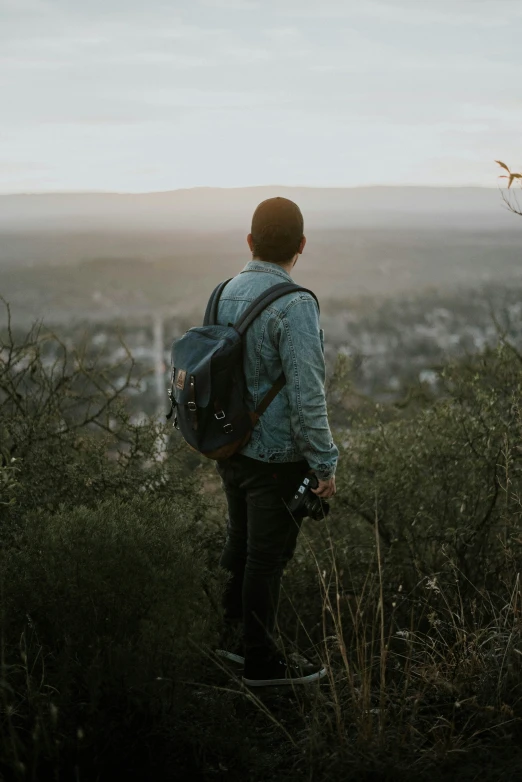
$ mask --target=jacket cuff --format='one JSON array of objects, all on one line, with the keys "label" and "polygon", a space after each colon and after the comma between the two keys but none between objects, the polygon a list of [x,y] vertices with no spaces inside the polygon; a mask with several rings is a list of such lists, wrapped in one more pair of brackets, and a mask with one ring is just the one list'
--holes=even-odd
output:
[{"label": "jacket cuff", "polygon": [[327,467],[326,465],[322,464],[315,467],[310,467],[313,471],[320,480],[327,481],[335,475],[335,465],[331,467]]}]

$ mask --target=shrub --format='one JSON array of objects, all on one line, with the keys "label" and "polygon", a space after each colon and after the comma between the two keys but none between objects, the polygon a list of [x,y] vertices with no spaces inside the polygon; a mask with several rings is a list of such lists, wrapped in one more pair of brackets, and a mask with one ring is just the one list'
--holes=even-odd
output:
[{"label": "shrub", "polygon": [[41,324],[35,324],[26,335],[13,334],[8,307],[8,328],[0,342],[0,462],[3,466],[3,479],[12,474],[16,461],[24,467],[17,475],[17,503],[8,507],[0,505],[1,522],[0,539],[22,522],[27,511],[38,509],[55,510],[61,505],[74,508],[78,505],[93,507],[102,500],[118,497],[128,500],[146,491],[175,498],[196,495],[199,487],[198,474],[186,465],[186,450],[181,442],[168,439],[168,427],[153,420],[136,421],[129,413],[125,394],[139,383],[133,358],[122,342],[123,359],[114,362],[102,355],[93,355],[87,343],[71,348]]},{"label": "shrub", "polygon": [[296,778],[305,754],[311,779],[327,780],[340,774],[360,778],[431,780],[435,779],[518,778],[521,759],[519,747],[522,718],[522,699],[520,646],[522,641],[520,581],[517,572],[506,573],[506,584],[499,587],[496,593],[476,592],[473,599],[464,599],[459,589],[457,572],[453,584],[439,585],[436,578],[426,580],[405,595],[401,590],[392,603],[386,598],[378,552],[365,583],[355,593],[345,594],[332,547],[330,564],[317,572],[322,600],[321,622],[322,636],[315,644],[327,668],[327,682],[314,692],[296,692],[301,725],[296,721],[292,738],[297,746],[295,758]]},{"label": "shrub", "polygon": [[19,461],[13,457],[10,459],[4,457],[3,462],[0,462],[0,504],[4,509],[13,506],[16,502],[16,495],[19,487],[19,483],[17,479],[17,475],[20,469]]},{"label": "shrub", "polygon": [[95,508],[64,508],[56,513],[37,511],[28,514],[12,545],[2,552],[0,569],[2,573],[3,709],[1,753],[12,770],[23,764],[28,769],[39,769],[48,761],[60,766],[61,771],[92,762],[98,770],[115,760],[121,769],[136,761],[137,739],[146,747],[167,731],[173,739],[180,724],[183,701],[183,680],[199,676],[203,668],[201,649],[214,640],[219,620],[220,578],[207,570],[198,547],[198,534],[189,502],[143,498],[125,502],[118,499],[101,503]]},{"label": "shrub", "polygon": [[[458,758],[474,763],[489,763],[508,779],[519,772],[506,753],[520,737],[522,691],[520,687],[520,612],[521,416],[522,356],[506,342],[440,372],[445,395],[433,402],[412,393],[400,406],[381,408],[366,400],[353,411],[338,470],[338,493],[326,522],[305,521],[294,558],[285,574],[279,619],[286,643],[309,655],[315,648],[329,664],[327,681],[285,704],[276,694],[256,700],[239,688],[222,687],[216,668],[205,655],[219,628],[221,575],[216,560],[224,533],[223,498],[209,462],[157,458],[157,444],[166,432],[151,424],[134,426],[110,385],[106,369],[88,376],[99,414],[96,433],[83,405],[69,411],[69,380],[53,383],[42,360],[32,373],[43,390],[30,402],[31,377],[25,373],[36,347],[0,367],[0,418],[5,453],[2,474],[2,595],[1,748],[5,774],[39,780],[47,769],[65,778],[110,779],[122,774],[162,778],[176,767],[180,780],[196,773],[260,779],[267,773],[289,781],[307,776],[321,781],[343,773],[432,780],[444,771],[455,779]],[[340,417],[347,401],[342,392],[348,366],[339,362],[329,393]]]},{"label": "shrub", "polygon": [[353,527],[367,526],[371,541],[376,522],[391,584],[414,584],[418,579],[439,571],[451,560],[463,577],[477,586],[497,583],[511,560],[521,561],[519,527],[522,510],[520,500],[522,489],[522,415],[520,407],[522,388],[522,358],[511,345],[501,344],[466,362],[449,364],[439,373],[446,392],[443,397],[410,417],[397,411],[391,420],[384,421],[378,409],[350,433],[350,444],[343,449],[339,465],[335,518],[342,522],[347,539]]},{"label": "shrub", "polygon": [[516,779],[521,755],[515,752],[522,722],[520,585],[522,489],[521,480],[522,422],[521,410],[522,358],[513,345],[503,343],[461,363],[451,362],[440,372],[446,395],[431,404],[413,412],[406,407],[367,409],[346,436],[338,471],[338,492],[325,522],[306,521],[295,555],[286,573],[279,621],[290,647],[294,637],[304,653],[318,652],[328,664],[328,686],[321,687],[311,699],[304,692],[298,709],[302,722],[292,735],[299,748],[296,759],[305,754],[314,779],[328,779],[339,774],[379,774],[404,779],[465,778],[464,765],[472,779],[479,773]]}]

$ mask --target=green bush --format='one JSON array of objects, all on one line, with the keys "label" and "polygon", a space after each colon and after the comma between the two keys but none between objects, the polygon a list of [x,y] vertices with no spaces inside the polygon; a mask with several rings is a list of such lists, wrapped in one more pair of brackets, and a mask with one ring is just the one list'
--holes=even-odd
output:
[{"label": "green bush", "polygon": [[[318,689],[311,702],[298,694],[303,721],[292,736],[307,757],[311,778],[325,781],[339,775],[356,778],[435,780],[442,779],[518,779],[521,757],[519,748],[522,722],[522,699],[520,649],[522,626],[519,616],[521,593],[516,573],[511,574],[510,588],[500,588],[491,603],[487,594],[477,594],[474,600],[463,600],[456,585],[441,589],[435,580],[422,584],[393,604],[385,599],[375,560],[374,573],[356,595],[344,596],[336,566],[328,568],[320,588],[323,596],[323,641],[317,645],[327,666],[328,684]],[[497,597],[505,601],[501,610],[495,605]],[[404,608],[410,609],[406,621]]]},{"label": "green bush", "polygon": [[13,457],[9,459],[5,456],[0,464],[0,504],[4,509],[13,506],[16,502],[17,491],[20,485],[17,479],[17,475],[20,470],[19,460]]},{"label": "green bush", "polygon": [[[135,740],[149,742],[167,731],[173,736],[180,723],[183,699],[183,681],[199,677],[205,665],[202,650],[215,641],[219,623],[220,576],[209,573],[197,544],[199,536],[189,502],[143,498],[125,502],[118,499],[101,503],[95,508],[65,508],[56,513],[30,512],[12,544],[1,553],[0,571],[2,575],[3,713],[12,715],[2,723],[2,754],[14,770],[18,762],[31,769],[37,762],[56,761],[59,754],[70,769],[90,752],[101,768],[117,751],[123,764],[126,752],[133,756]],[[28,740],[31,730],[37,730],[37,739]]]},{"label": "green bush", "polygon": [[290,646],[295,639],[302,652],[319,652],[328,663],[328,688],[322,688],[310,704],[301,698],[300,713],[306,720],[295,728],[294,739],[306,754],[315,780],[341,775],[389,774],[391,778],[473,778],[486,767],[488,776],[516,779],[521,755],[515,752],[522,722],[521,651],[522,636],[520,571],[522,560],[520,525],[522,509],[521,453],[522,449],[522,359],[515,347],[504,343],[464,362],[450,364],[442,370],[445,396],[422,409],[376,407],[347,432],[338,471],[338,492],[325,522],[305,521],[295,556],[286,572],[279,620]]},{"label": "green bush", "polygon": [[16,336],[9,327],[0,341],[0,433],[1,463],[7,468],[14,458],[23,461],[23,471],[19,474],[18,502],[9,515],[12,520],[20,519],[28,510],[42,508],[52,510],[63,504],[73,507],[79,504],[92,506],[104,498],[122,497],[128,499],[140,491],[151,490],[169,495],[186,494],[194,486],[183,469],[178,447],[170,447],[167,460],[164,456],[167,428],[152,420],[136,421],[129,413],[125,395],[140,383],[132,356],[122,343],[123,359],[113,364],[105,356],[92,355],[88,342],[71,348],[53,333],[36,324],[24,335]]},{"label": "green bush", "polygon": [[413,585],[419,579],[440,571],[448,561],[453,562],[464,577],[476,586],[493,584],[501,578],[503,570],[513,560],[519,561],[521,552],[519,530],[522,508],[522,412],[519,405],[522,392],[522,358],[508,345],[502,344],[467,362],[450,364],[440,373],[445,386],[445,396],[410,417],[398,409],[393,416],[386,410],[387,421],[378,409],[350,432],[350,444],[343,449],[339,465],[335,518],[348,538],[353,528],[367,527],[369,543],[374,539],[374,528],[377,523],[391,585]]},{"label": "green bush", "polygon": [[[40,340],[33,337],[1,355],[15,356],[0,366],[0,432],[3,456],[0,483],[1,580],[0,771],[10,778],[144,779],[228,778],[328,779],[337,776],[431,779],[463,777],[459,761],[471,762],[475,779],[481,762],[514,780],[519,769],[508,753],[519,740],[522,721],[520,584],[521,546],[522,356],[508,343],[443,369],[444,396],[434,401],[413,391],[397,406],[379,407],[367,400],[349,414],[351,427],[335,439],[344,437],[331,516],[323,522],[305,521],[294,558],[285,573],[279,619],[286,645],[328,661],[328,677],[319,688],[305,688],[285,702],[276,693],[257,699],[222,675],[209,655],[220,628],[220,595],[224,577],[216,566],[225,531],[223,498],[212,464],[185,455],[173,441],[160,459],[156,450],[167,430],[152,423],[132,423],[110,369],[62,355],[59,372],[49,372]],[[342,386],[349,373],[349,365],[340,361],[329,391],[340,421],[346,412]]]}]

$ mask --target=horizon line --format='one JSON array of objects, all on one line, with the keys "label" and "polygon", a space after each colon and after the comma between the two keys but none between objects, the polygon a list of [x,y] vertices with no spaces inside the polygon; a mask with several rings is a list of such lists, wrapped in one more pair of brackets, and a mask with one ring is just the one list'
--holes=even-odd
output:
[{"label": "horizon line", "polygon": [[501,185],[459,184],[406,184],[378,184],[356,185],[301,185],[271,184],[236,186],[200,186],[173,188],[166,190],[147,190],[141,191],[127,190],[48,190],[8,191],[0,191],[0,196],[34,196],[57,195],[111,195],[132,196],[168,194],[186,191],[233,190],[250,190],[270,188],[277,188],[311,190],[351,190],[374,189],[479,189],[485,190],[502,189]]}]

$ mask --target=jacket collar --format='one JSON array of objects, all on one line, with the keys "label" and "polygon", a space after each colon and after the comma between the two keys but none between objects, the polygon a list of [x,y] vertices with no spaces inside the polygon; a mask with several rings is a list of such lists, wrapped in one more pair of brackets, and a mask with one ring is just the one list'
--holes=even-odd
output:
[{"label": "jacket collar", "polygon": [[240,273],[253,271],[258,272],[263,272],[277,275],[290,282],[293,282],[292,276],[279,265],[274,263],[269,262],[252,260],[247,263]]}]

